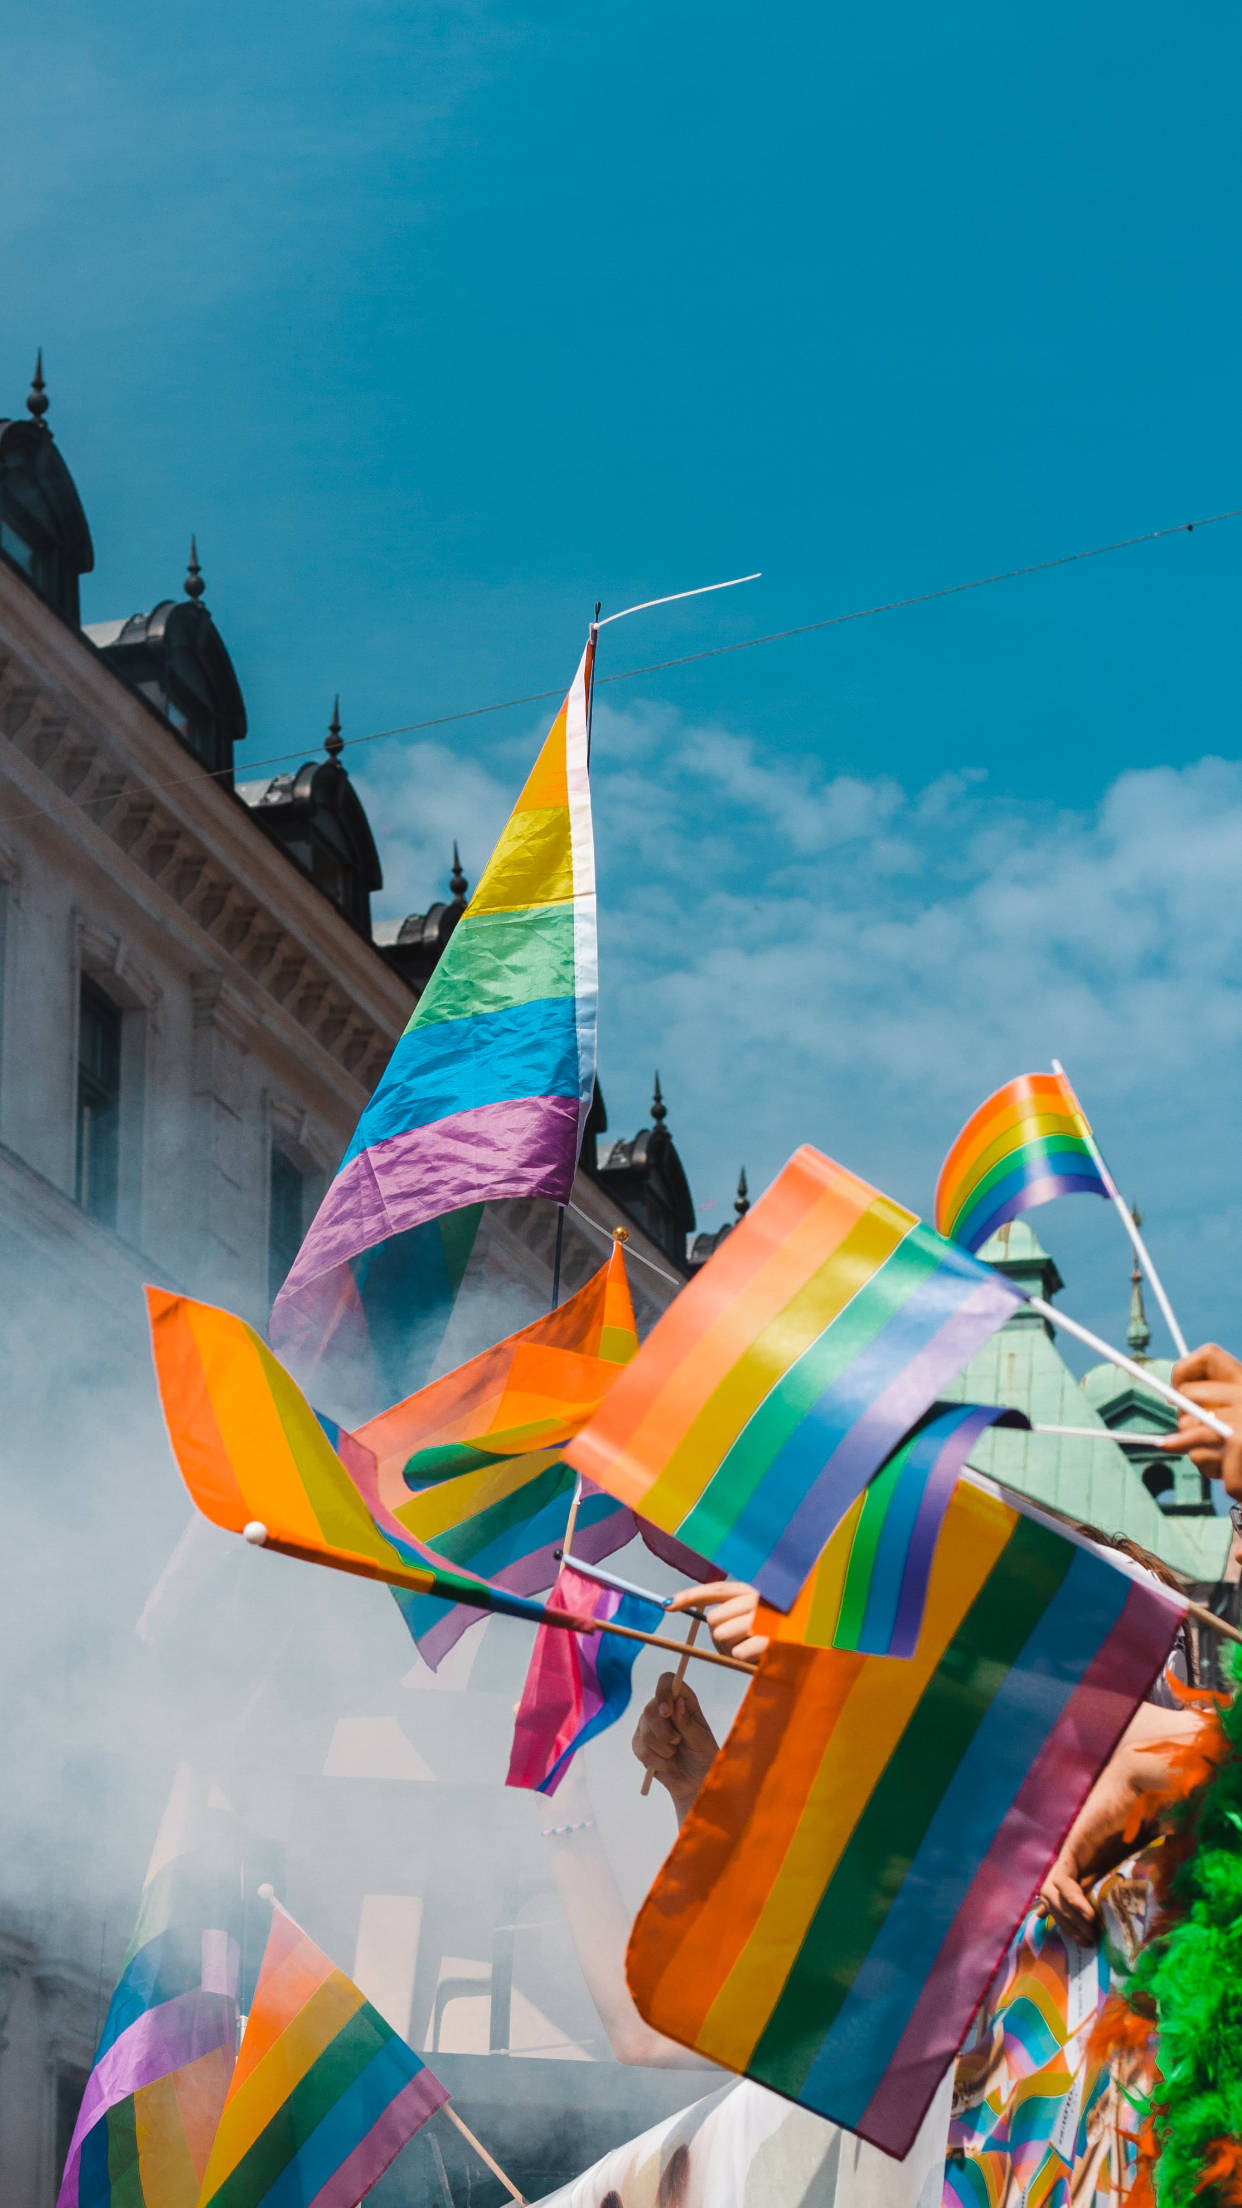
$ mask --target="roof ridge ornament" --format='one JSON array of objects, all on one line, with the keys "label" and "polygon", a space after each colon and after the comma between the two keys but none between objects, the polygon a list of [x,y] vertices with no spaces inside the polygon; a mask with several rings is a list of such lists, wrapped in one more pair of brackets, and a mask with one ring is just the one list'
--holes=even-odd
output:
[{"label": "roof ridge ornament", "polygon": [[661,1127],[668,1116],[662,1093],[658,1068],[654,1075],[654,1084],[651,1108],[651,1117],[657,1127]]},{"label": "roof ridge ornament", "polygon": [[192,532],[190,546],[188,568],[184,583],[184,591],[187,598],[194,604],[200,603],[205,591],[205,584],[202,575],[197,552],[196,537]]},{"label": "roof ridge ornament", "polygon": [[43,372],[43,359],[41,345],[37,350],[36,362],[30,391],[26,401],[27,410],[38,427],[47,428],[44,418],[47,414],[50,402],[47,396]]},{"label": "roof ridge ornament", "polygon": [[[1126,1346],[1136,1361],[1144,1362],[1150,1346],[1151,1332],[1146,1315],[1143,1296],[1143,1276],[1138,1257],[1135,1252],[1130,1277],[1131,1289],[1129,1315],[1126,1336]],[[1130,1211],[1136,1227],[1141,1228],[1143,1217],[1137,1206],[1131,1205]]]},{"label": "roof ridge ornament", "polygon": [[739,1222],[749,1211],[750,1203],[746,1171],[744,1164],[740,1169],[733,1209]]},{"label": "roof ridge ornament", "polygon": [[345,747],[341,732],[340,701],[338,693],[334,698],[333,714],[328,733],[325,739],[324,748],[330,759],[336,762]]},{"label": "roof ridge ornament", "polygon": [[455,902],[465,905],[468,883],[461,866],[457,839],[455,837],[453,844],[452,872],[450,878],[450,891]]}]

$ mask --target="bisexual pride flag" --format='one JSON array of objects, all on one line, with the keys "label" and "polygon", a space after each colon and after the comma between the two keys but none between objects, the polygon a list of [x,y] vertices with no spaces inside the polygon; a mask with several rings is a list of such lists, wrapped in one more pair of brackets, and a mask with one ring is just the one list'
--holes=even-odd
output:
[{"label": "bisexual pride flag", "polygon": [[[594,860],[587,758],[592,636],[571,687],[493,855],[367,1107],[273,1307],[270,1330],[275,1346],[305,1368],[329,1351],[369,1355],[368,1276],[377,1295],[385,1271],[369,1253],[433,1220],[496,1199],[546,1197],[564,1205],[569,1197],[595,1078],[597,978]],[[392,1281],[382,1291],[386,1326],[391,1317]],[[456,1257],[448,1253],[443,1268],[451,1287]]]},{"label": "bisexual pride flag", "polygon": [[730,1575],[757,1585],[766,1599],[788,1610],[829,1536],[855,1499],[948,1383],[1024,1299],[1013,1284],[854,1175],[809,1146],[802,1149],[662,1317],[592,1419],[564,1451],[570,1462],[609,1493]]},{"label": "bisexual pride flag", "polygon": [[[576,1752],[621,1718],[629,1704],[634,1663],[644,1644],[607,1633],[571,1634],[545,1628],[539,1630],[517,1714],[507,1785],[554,1794]],[[664,1621],[663,1605],[639,1595],[600,1584],[569,1566],[562,1568],[548,1606],[651,1633]]]}]

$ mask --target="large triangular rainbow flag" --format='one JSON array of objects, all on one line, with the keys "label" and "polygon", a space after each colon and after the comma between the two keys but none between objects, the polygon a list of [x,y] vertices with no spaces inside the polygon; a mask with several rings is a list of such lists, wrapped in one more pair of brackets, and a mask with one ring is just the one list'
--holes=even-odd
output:
[{"label": "large triangular rainbow flag", "polygon": [[71,2141],[58,2198],[58,2208],[194,2208],[233,2070],[238,2012],[238,1853],[231,1845],[226,1813],[209,1809],[207,1783],[185,1765],[177,1773],[146,1876],[138,1918],[111,2001]]},{"label": "large triangular rainbow flag", "polygon": [[203,2208],[355,2208],[408,2141],[449,2097],[442,2084],[354,1985],[279,1905],[274,1903],[272,1926],[232,2080],[199,2196]]},{"label": "large triangular rainbow flag", "polygon": [[564,1204],[570,1193],[595,1079],[597,978],[594,860],[588,773],[588,717],[594,637],[494,853],[367,1107],[272,1309],[271,1339],[302,1366],[328,1349],[367,1349],[363,1258],[377,1246],[432,1219],[491,1199],[547,1197]]}]

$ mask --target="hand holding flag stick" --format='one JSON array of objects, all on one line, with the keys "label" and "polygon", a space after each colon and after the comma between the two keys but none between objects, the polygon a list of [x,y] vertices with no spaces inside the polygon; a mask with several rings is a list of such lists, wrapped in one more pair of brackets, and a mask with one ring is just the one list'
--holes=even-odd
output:
[{"label": "hand holding flag stick", "polygon": [[[701,1613],[692,1613],[687,1640],[676,1671],[673,1676],[673,1693],[677,1691],[684,1682],[690,1656],[694,1651],[694,1644],[702,1621]],[[649,1766],[645,1773],[640,1792],[644,1798],[650,1793],[655,1774],[654,1766]]]}]

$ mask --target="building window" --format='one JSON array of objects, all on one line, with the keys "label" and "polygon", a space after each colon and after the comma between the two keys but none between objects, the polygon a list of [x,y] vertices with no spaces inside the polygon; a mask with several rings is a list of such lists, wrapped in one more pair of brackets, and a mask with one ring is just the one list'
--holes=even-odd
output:
[{"label": "building window", "polygon": [[123,1011],[85,974],[80,983],[77,1122],[76,1199],[83,1208],[104,1225],[115,1227],[117,1218]]},{"label": "building window", "polygon": [[303,1229],[303,1175],[282,1149],[273,1144],[270,1155],[269,1194],[269,1296],[274,1299],[289,1271],[301,1245]]}]

